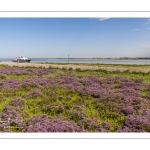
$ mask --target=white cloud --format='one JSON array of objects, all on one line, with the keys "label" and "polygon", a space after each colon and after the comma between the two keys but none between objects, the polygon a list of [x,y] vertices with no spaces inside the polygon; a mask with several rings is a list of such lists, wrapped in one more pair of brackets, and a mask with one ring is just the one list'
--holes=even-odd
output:
[{"label": "white cloud", "polygon": [[130,30],[133,31],[138,31],[140,29],[132,29],[134,30]]},{"label": "white cloud", "polygon": [[102,21],[110,19],[111,18],[98,18],[99,21]]}]

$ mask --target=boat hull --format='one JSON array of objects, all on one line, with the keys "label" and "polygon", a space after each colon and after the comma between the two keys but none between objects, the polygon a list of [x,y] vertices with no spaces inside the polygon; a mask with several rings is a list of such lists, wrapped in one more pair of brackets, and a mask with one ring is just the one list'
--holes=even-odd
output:
[{"label": "boat hull", "polygon": [[17,60],[12,60],[12,62],[28,62],[28,64],[31,60],[30,59],[24,60],[19,59]]}]

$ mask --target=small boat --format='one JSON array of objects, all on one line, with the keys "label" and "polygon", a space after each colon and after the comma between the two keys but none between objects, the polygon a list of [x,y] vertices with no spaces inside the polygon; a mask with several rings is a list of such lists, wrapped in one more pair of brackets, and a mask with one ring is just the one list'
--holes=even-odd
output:
[{"label": "small boat", "polygon": [[32,60],[30,59],[29,59],[23,56],[19,57],[17,57],[13,60],[11,61],[14,62],[30,62]]}]

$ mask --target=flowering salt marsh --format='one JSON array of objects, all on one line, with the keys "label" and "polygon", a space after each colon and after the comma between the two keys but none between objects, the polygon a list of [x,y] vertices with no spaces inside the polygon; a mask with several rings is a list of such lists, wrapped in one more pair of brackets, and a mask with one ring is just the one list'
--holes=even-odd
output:
[{"label": "flowering salt marsh", "polygon": [[82,70],[78,68],[74,70],[71,68],[64,68],[60,69],[51,67],[47,68],[41,67],[22,67],[1,65],[0,68],[0,131],[3,132],[150,132],[150,73],[148,72],[111,71],[99,69],[100,70]]}]

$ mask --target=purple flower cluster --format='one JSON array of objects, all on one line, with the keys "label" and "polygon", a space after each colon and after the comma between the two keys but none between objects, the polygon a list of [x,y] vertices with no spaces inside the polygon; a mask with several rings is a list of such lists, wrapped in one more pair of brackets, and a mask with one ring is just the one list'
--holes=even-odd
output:
[{"label": "purple flower cluster", "polygon": [[31,74],[42,75],[50,73],[53,73],[54,71],[54,69],[50,69],[52,70],[45,68],[25,68],[21,67],[23,68],[17,67],[3,67],[5,68],[0,68],[0,75],[7,74],[7,75],[14,74],[18,75],[27,74]]},{"label": "purple flower cluster", "polygon": [[16,89],[25,88],[25,89],[29,87],[37,87],[46,86],[44,87],[49,86],[47,85],[51,83],[51,80],[50,80],[43,78],[32,76],[30,77],[22,80],[10,79],[0,80],[0,88],[3,89],[8,89],[6,90],[11,89]]},{"label": "purple flower cluster", "polygon": [[29,72],[26,68],[12,67],[3,67],[5,68],[0,68],[0,73],[1,75],[6,74],[8,75],[13,74],[21,75],[24,74],[28,74],[32,72]]},{"label": "purple flower cluster", "polygon": [[128,106],[124,108],[122,108],[122,112],[126,115],[133,114],[134,110],[133,106]]},{"label": "purple flower cluster", "polygon": [[20,108],[24,105],[24,100],[20,97],[14,97],[10,102],[10,104],[9,105]]},{"label": "purple flower cluster", "polygon": [[28,78],[22,80],[22,86],[27,85],[35,87],[38,87],[43,86],[48,84],[48,79],[42,78],[32,76]]},{"label": "purple flower cluster", "polygon": [[3,89],[17,89],[22,87],[22,82],[15,79],[8,79],[4,80],[0,80],[0,88]]},{"label": "purple flower cluster", "polygon": [[93,131],[98,132],[110,132],[111,127],[110,123],[109,123],[105,121],[101,123],[95,128],[95,130]]},{"label": "purple flower cluster", "polygon": [[123,126],[118,126],[116,132],[150,132],[150,118],[149,116],[145,116],[135,115],[134,114],[126,116],[126,118],[125,125]]},{"label": "purple flower cluster", "polygon": [[73,90],[81,86],[80,82],[75,78],[75,76],[61,75],[62,76],[58,76],[58,79],[60,83],[60,86],[63,88],[69,88],[73,91],[75,91]]},{"label": "purple flower cluster", "polygon": [[48,116],[48,115],[43,114],[41,115],[34,116],[25,122],[23,124],[23,130],[21,131],[26,132],[81,132],[80,128],[79,128],[75,122],[71,121],[67,121],[63,116],[53,117]]},{"label": "purple flower cluster", "polygon": [[34,89],[34,90],[26,93],[25,97],[28,98],[34,98],[43,94],[42,93],[39,89]]},{"label": "purple flower cluster", "polygon": [[9,127],[14,127],[14,126],[19,128],[22,122],[22,118],[20,114],[21,107],[23,106],[24,102],[22,98],[18,97],[14,97],[6,107],[3,111],[3,112],[0,113],[0,130],[1,130],[5,132],[12,132],[12,130],[9,130]]},{"label": "purple flower cluster", "polygon": [[132,129],[132,131],[136,132],[136,130],[143,129],[145,132],[146,130],[150,131],[150,117],[145,116],[133,115],[135,114],[131,115],[130,115],[126,117],[125,126],[127,126],[127,127]]}]

